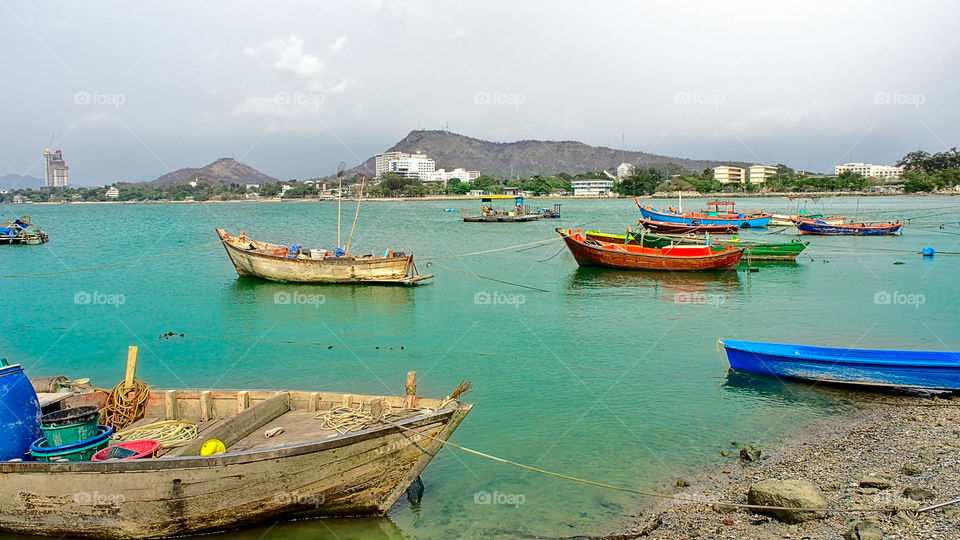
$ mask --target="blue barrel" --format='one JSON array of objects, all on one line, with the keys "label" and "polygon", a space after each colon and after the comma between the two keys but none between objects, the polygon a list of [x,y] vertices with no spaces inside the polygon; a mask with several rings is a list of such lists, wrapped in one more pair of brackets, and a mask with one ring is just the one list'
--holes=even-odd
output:
[{"label": "blue barrel", "polygon": [[29,449],[32,442],[42,436],[40,425],[41,410],[33,387],[20,365],[11,365],[0,369],[0,434],[0,462],[16,458],[22,458]]}]

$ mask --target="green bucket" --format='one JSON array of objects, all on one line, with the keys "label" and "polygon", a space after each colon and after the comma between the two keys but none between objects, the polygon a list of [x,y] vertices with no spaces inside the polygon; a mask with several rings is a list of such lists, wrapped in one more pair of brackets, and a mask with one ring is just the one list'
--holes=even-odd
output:
[{"label": "green bucket", "polygon": [[40,428],[47,439],[47,446],[54,447],[69,445],[93,438],[98,434],[99,411],[97,407],[88,406],[65,409],[42,416]]},{"label": "green bucket", "polygon": [[97,433],[94,437],[72,444],[60,446],[49,446],[46,438],[37,439],[31,446],[31,455],[37,461],[43,462],[64,459],[68,461],[89,461],[96,452],[108,446],[113,432],[112,428],[105,426],[98,426]]}]

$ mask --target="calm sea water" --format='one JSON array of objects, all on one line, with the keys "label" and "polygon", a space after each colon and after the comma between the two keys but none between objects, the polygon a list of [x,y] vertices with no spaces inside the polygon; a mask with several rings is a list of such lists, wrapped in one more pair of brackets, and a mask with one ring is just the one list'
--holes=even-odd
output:
[{"label": "calm sea water", "polygon": [[[758,378],[728,376],[726,362],[714,349],[718,338],[883,348],[960,349],[957,256],[945,254],[925,259],[916,254],[924,246],[960,253],[960,198],[885,197],[825,199],[807,204],[807,211],[872,219],[913,217],[903,236],[880,238],[815,238],[796,264],[766,265],[756,273],[660,274],[580,269],[559,242],[427,263],[427,259],[522,244],[556,236],[552,228],[597,228],[617,233],[637,221],[636,208],[630,200],[562,200],[563,219],[517,224],[470,224],[441,209],[460,203],[440,202],[364,203],[353,241],[353,251],[413,250],[421,271],[437,278],[417,288],[289,285],[239,279],[219,244],[134,264],[45,277],[0,278],[0,355],[25,366],[29,374],[89,377],[107,388],[122,378],[127,345],[140,346],[139,376],[155,386],[321,389],[377,394],[402,394],[406,371],[418,371],[421,395],[446,396],[462,378],[475,383],[468,399],[477,405],[452,438],[461,445],[542,468],[618,485],[651,490],[719,461],[732,440],[760,443],[841,411],[861,393]],[[621,528],[645,501],[635,496],[538,475],[445,448],[424,473],[425,496],[417,507],[402,499],[385,518],[305,521],[262,527],[216,536],[223,539],[502,536],[599,534]],[[4,219],[27,213],[53,238],[46,246],[0,246],[0,275],[66,271],[165,254],[216,241],[215,226],[268,241],[331,249],[336,245],[336,203],[0,206]],[[745,199],[737,207],[787,212],[787,199]],[[323,303],[276,304],[277,293],[314,298]],[[348,236],[353,207],[345,204],[343,235]],[[465,272],[534,287],[540,291],[474,277]],[[684,200],[685,208],[701,208],[705,200]],[[762,238],[791,240],[791,231]],[[745,239],[776,232],[743,233]],[[185,337],[160,338],[171,330]]]}]

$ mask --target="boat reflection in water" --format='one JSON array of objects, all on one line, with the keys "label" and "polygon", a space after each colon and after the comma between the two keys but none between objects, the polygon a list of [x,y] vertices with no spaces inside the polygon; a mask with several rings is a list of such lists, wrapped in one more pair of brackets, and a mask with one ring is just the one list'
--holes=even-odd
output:
[{"label": "boat reflection in water", "polygon": [[571,275],[569,286],[571,294],[580,295],[586,290],[595,295],[622,295],[624,289],[654,290],[663,300],[674,301],[688,299],[692,302],[708,295],[719,295],[732,296],[739,292],[741,285],[741,278],[737,272],[663,272],[658,273],[627,271],[586,267],[579,267]]}]

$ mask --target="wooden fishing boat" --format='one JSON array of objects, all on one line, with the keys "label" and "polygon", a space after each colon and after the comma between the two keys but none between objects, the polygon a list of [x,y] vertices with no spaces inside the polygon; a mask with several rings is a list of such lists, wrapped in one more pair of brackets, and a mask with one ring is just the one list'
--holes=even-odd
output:
[{"label": "wooden fishing boat", "polygon": [[693,233],[730,234],[734,234],[738,232],[740,226],[733,224],[685,224],[670,222],[665,222],[648,219],[639,219],[638,224],[651,231],[661,233]]},{"label": "wooden fishing boat", "polygon": [[735,270],[737,265],[743,254],[743,249],[729,248],[717,253],[707,246],[672,246],[664,249],[648,248],[636,245],[627,245],[603,242],[587,238],[578,230],[575,234],[570,230],[565,230],[555,229],[564,240],[568,248],[580,266],[592,266],[610,268],[638,270],[696,271],[709,270]]},{"label": "wooden fishing boat", "polygon": [[772,215],[769,225],[778,226],[792,226],[797,222],[806,219],[814,219],[826,222],[828,224],[833,225],[842,224],[846,221],[844,216],[834,217],[826,217],[816,214],[804,215],[806,214],[795,214],[791,215],[777,214],[772,214]]},{"label": "wooden fishing boat", "polygon": [[384,284],[411,284],[434,277],[431,275],[419,275],[412,256],[401,252],[386,251],[385,256],[348,254],[317,249],[304,249],[297,246],[286,246],[251,240],[242,231],[238,237],[232,237],[221,229],[215,229],[238,274],[273,281],[311,283],[361,283]]},{"label": "wooden fishing boat", "polygon": [[[742,261],[795,261],[797,256],[806,248],[809,242],[802,242],[798,240],[774,243],[725,239],[718,238],[711,236],[708,243],[716,251],[722,251],[729,247],[745,249]],[[631,232],[625,235],[619,235],[588,231],[584,233],[588,239],[617,244],[638,245],[651,248],[666,248],[672,245],[688,245],[703,246],[708,245],[705,237],[693,235],[674,235]]]},{"label": "wooden fishing boat", "polygon": [[5,222],[0,223],[0,245],[6,244],[11,245],[21,244],[24,245],[37,245],[45,243],[49,241],[49,236],[38,227],[32,224],[30,216],[24,215],[19,218]]},{"label": "wooden fishing boat", "polygon": [[816,235],[845,235],[858,236],[891,235],[896,234],[903,226],[903,222],[875,223],[830,224],[818,219],[804,219],[796,223],[797,228],[801,234]]},{"label": "wooden fishing boat", "polygon": [[854,349],[725,340],[717,342],[724,347],[730,367],[735,370],[747,371],[769,375],[825,382],[877,386],[954,390],[960,390],[960,353],[952,352]]},{"label": "wooden fishing boat", "polygon": [[[382,515],[393,505],[430,462],[473,406],[450,398],[444,400],[417,398],[408,378],[407,395],[387,397],[329,392],[246,390],[150,390],[144,419],[133,426],[168,420],[195,422],[199,436],[184,446],[164,450],[157,459],[55,462],[0,462],[2,502],[0,506],[0,531],[29,535],[112,538],[151,538],[219,531],[266,520],[307,517]],[[332,429],[320,416],[341,409],[348,408],[365,418],[349,431]],[[199,455],[204,441],[218,438],[226,448],[225,453],[207,456]],[[264,433],[281,427],[283,432],[266,439]]]},{"label": "wooden fishing boat", "polygon": [[[664,211],[640,204],[639,199],[635,198],[636,203],[643,219],[689,225],[732,225],[742,228],[761,228],[767,226],[772,214],[764,213],[723,213],[716,211],[711,213],[699,212],[681,212],[668,209]],[[728,203],[714,202],[716,204],[730,204]]]}]

